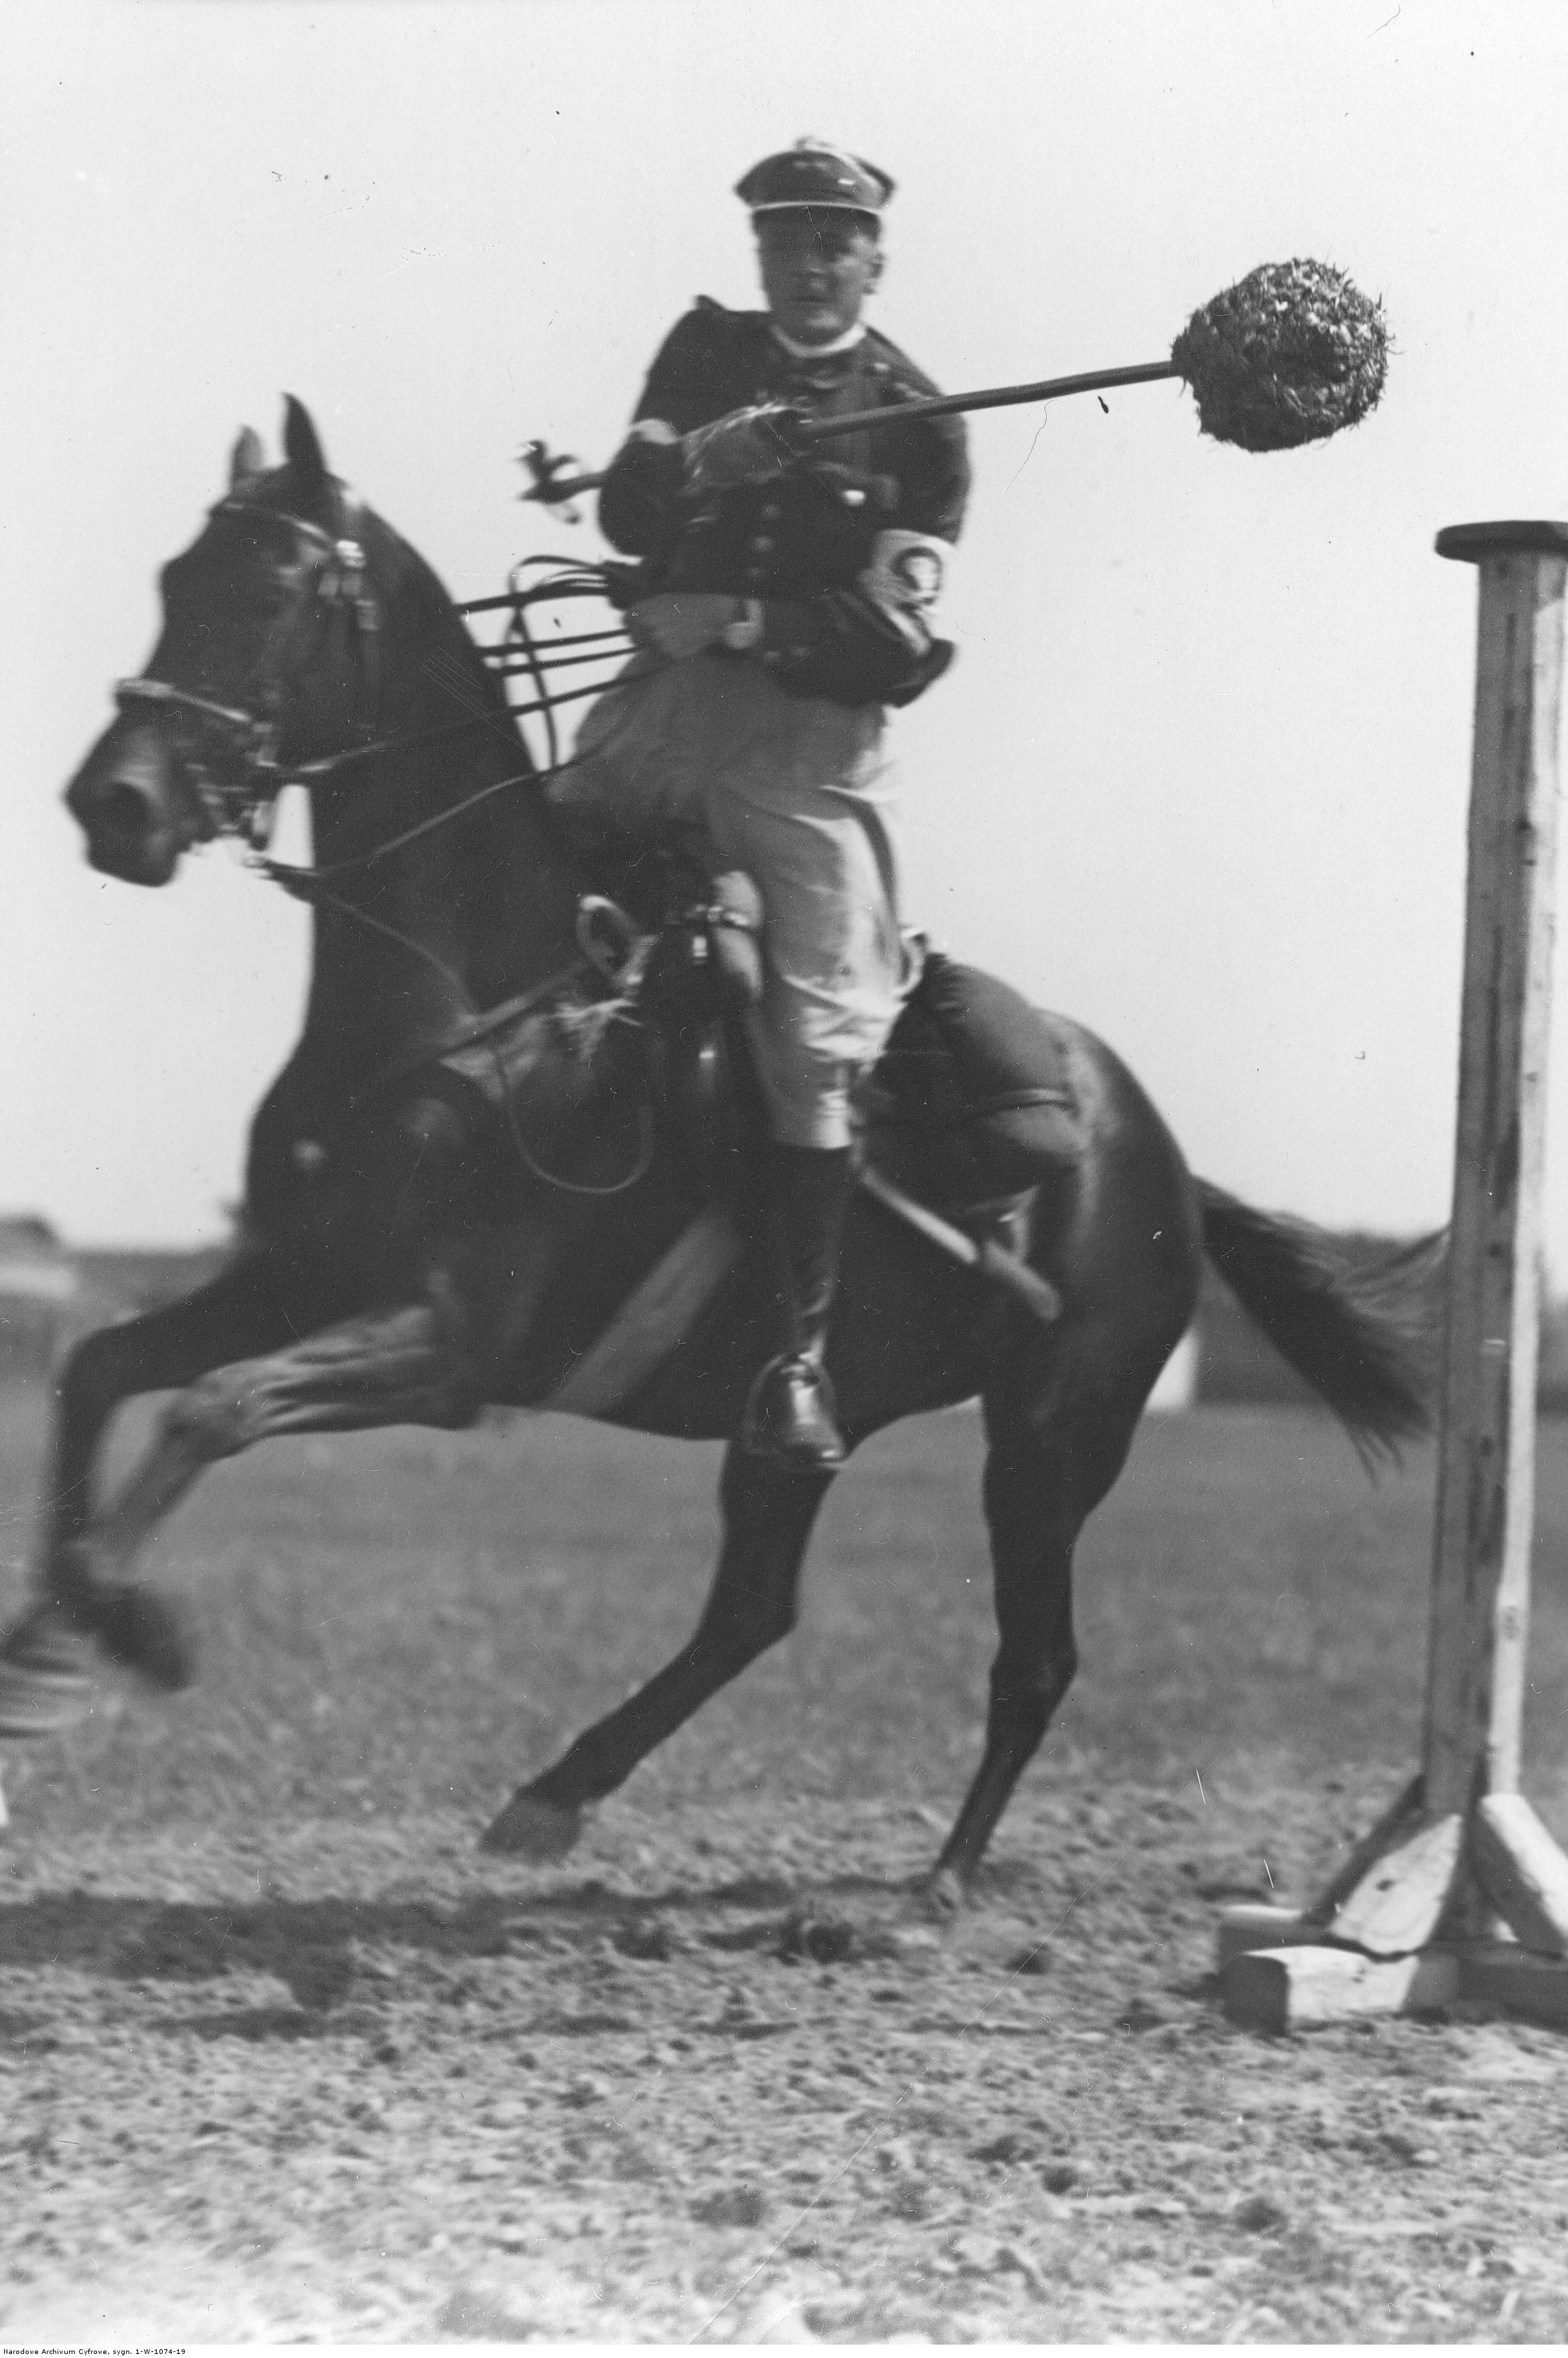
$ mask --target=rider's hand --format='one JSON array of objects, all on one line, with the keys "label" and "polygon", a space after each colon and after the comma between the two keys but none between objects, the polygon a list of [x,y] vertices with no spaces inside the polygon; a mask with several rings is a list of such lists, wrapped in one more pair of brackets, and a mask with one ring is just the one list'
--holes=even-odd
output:
[{"label": "rider's hand", "polygon": [[746,484],[766,481],[780,473],[796,454],[794,435],[795,414],[787,405],[774,403],[740,409],[682,437],[686,489],[700,496]]},{"label": "rider's hand", "polygon": [[628,625],[633,639],[673,661],[695,655],[718,643],[727,627],[734,623],[743,610],[741,601],[732,595],[696,591],[663,592],[641,600],[629,611]]}]

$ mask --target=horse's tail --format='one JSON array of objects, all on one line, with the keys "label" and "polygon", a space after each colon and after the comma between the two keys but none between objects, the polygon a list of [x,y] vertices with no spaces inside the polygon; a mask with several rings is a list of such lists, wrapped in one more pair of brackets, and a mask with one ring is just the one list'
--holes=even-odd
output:
[{"label": "horse's tail", "polygon": [[1446,1245],[1442,1235],[1392,1253],[1368,1267],[1355,1267],[1327,1232],[1291,1217],[1260,1212],[1204,1180],[1196,1183],[1205,1247],[1217,1271],[1280,1354],[1338,1417],[1369,1471],[1382,1459],[1397,1461],[1400,1443],[1429,1433],[1440,1271]]}]

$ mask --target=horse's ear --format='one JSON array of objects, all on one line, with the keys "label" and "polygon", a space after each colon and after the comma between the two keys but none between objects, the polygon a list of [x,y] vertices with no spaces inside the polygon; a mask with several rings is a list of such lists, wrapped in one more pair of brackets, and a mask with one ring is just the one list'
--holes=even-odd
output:
[{"label": "horse's ear", "polygon": [[245,426],[241,428],[231,455],[230,493],[241,492],[264,471],[264,452],[260,438],[251,427]]},{"label": "horse's ear", "polygon": [[325,489],[329,474],[324,455],[315,427],[307,410],[291,394],[286,396],[286,419],[284,443],[286,456],[295,473],[297,483],[306,504]]}]

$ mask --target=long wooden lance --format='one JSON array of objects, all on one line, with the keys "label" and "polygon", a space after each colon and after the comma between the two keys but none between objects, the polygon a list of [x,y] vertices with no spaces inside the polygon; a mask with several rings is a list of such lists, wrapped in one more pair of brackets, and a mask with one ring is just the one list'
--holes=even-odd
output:
[{"label": "long wooden lance", "polygon": [[[1314,260],[1300,259],[1260,267],[1195,311],[1163,361],[930,397],[833,416],[794,418],[789,435],[804,454],[819,443],[873,427],[1013,406],[1031,406],[1070,395],[1179,378],[1195,393],[1201,432],[1254,452],[1297,447],[1357,423],[1378,403],[1387,376],[1388,334],[1381,304],[1364,296],[1344,274]],[[541,442],[529,444],[523,458],[535,481],[522,498],[553,507],[603,486],[605,471],[564,475],[569,458],[552,458]]]}]

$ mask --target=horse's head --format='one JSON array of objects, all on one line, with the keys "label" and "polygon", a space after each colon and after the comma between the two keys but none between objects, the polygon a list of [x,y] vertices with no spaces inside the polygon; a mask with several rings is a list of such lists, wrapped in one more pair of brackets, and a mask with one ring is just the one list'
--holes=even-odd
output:
[{"label": "horse's head", "polygon": [[318,435],[304,406],[288,398],[283,468],[265,472],[259,439],[246,427],[232,450],[230,485],[195,544],[162,571],[163,630],[143,675],[117,687],[118,715],[87,756],[65,794],[96,869],[135,883],[167,883],[185,849],[226,832],[265,843],[279,786],[313,760],[324,760],[367,732],[375,697],[379,605],[367,570],[362,507],[328,471]]}]

